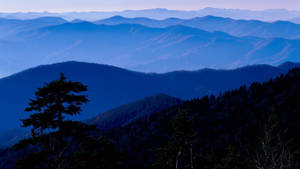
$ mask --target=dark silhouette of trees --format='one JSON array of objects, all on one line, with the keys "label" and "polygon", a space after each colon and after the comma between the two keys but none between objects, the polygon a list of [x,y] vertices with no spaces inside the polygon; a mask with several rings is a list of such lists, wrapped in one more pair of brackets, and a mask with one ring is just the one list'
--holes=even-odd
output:
[{"label": "dark silhouette of trees", "polygon": [[22,120],[23,124],[23,127],[32,127],[32,137],[28,139],[24,139],[16,145],[14,147],[19,150],[23,150],[24,154],[23,158],[18,161],[16,165],[17,169],[104,169],[115,169],[122,168],[122,156],[115,148],[114,143],[102,136],[96,139],[98,131],[95,126],[91,126],[77,121],[68,120],[71,116],[77,115],[82,111],[81,106],[88,101],[87,96],[80,93],[87,91],[87,86],[85,86],[79,82],[68,81],[62,72],[60,78],[49,83],[46,83],[44,87],[38,89],[35,94],[36,98],[30,100],[29,106],[24,110],[27,112],[33,112],[29,118]]},{"label": "dark silhouette of trees", "polygon": [[93,137],[88,137],[84,140],[83,140],[81,148],[75,153],[74,154],[70,160],[71,162],[72,160],[72,165],[70,169],[119,169],[124,168],[123,165],[123,155],[117,151],[116,152],[115,146],[111,141],[104,137],[100,136],[97,140]]},{"label": "dark silhouette of trees", "polygon": [[49,83],[46,83],[44,87],[38,89],[35,95],[35,99],[31,99],[29,105],[25,110],[27,112],[33,112],[29,118],[22,120],[23,124],[23,127],[31,127],[32,134],[32,138],[26,139],[22,141],[15,146],[17,148],[26,148],[30,147],[29,151],[31,152],[17,163],[17,167],[26,169],[31,168],[40,168],[59,169],[64,168],[69,165],[65,158],[67,154],[71,151],[72,143],[82,139],[84,134],[93,129],[93,127],[75,121],[67,120],[68,117],[77,115],[82,111],[81,106],[88,101],[87,96],[79,93],[87,91],[87,86],[85,86],[79,82],[68,81],[62,72],[60,78]]},{"label": "dark silhouette of trees", "polygon": [[295,158],[294,157],[294,153],[291,151],[283,137],[284,131],[282,131],[279,127],[279,123],[281,122],[277,119],[275,114],[271,113],[270,113],[269,117],[264,127],[264,133],[263,137],[260,138],[260,148],[256,153],[254,157],[254,161],[256,169],[292,169],[296,168]]},{"label": "dark silhouette of trees", "polygon": [[189,116],[189,113],[183,110],[175,117],[172,124],[174,132],[173,135],[173,140],[172,140],[164,147],[160,148],[155,151],[157,151],[159,155],[159,159],[158,160],[154,165],[155,167],[162,168],[188,169],[192,169],[194,168],[194,164],[193,159],[195,158],[195,154],[193,152],[193,144],[197,142],[197,133],[194,128],[194,121],[193,117]]},{"label": "dark silhouette of trees", "polygon": [[[175,150],[181,147],[173,142],[178,139],[179,134],[178,131],[185,131],[180,133],[187,134],[192,131],[195,131],[198,139],[193,144],[193,163],[195,167],[222,169],[234,168],[251,169],[255,168],[260,169],[296,169],[300,168],[299,161],[300,136],[299,134],[300,108],[299,103],[300,97],[300,69],[297,68],[292,70],[286,75],[282,75],[276,78],[263,83],[254,83],[248,87],[244,86],[238,89],[226,92],[221,94],[217,97],[205,97],[184,102],[183,104],[169,110],[168,115],[160,124],[169,124],[168,121],[172,121],[181,129],[171,130],[169,125],[165,125],[160,131],[168,131],[169,141],[159,148],[157,152],[157,157],[154,161],[154,168],[158,166],[163,166],[160,168],[176,168],[176,155],[183,157],[190,151],[177,153]],[[189,125],[192,123],[186,123],[186,118],[178,118],[183,110],[188,111],[188,119],[193,119],[195,125]],[[182,161],[178,160],[178,164],[192,164],[186,161]],[[177,168],[191,168],[191,165],[184,165]],[[152,116],[161,116],[160,112]],[[185,159],[190,159],[186,156]]]},{"label": "dark silhouette of trees", "polygon": [[87,96],[83,95],[78,95],[78,93],[85,92],[87,91],[87,86],[85,86],[79,82],[68,81],[62,72],[59,80],[56,80],[49,83],[46,83],[44,87],[38,89],[35,94],[36,98],[30,100],[29,106],[24,110],[27,112],[34,112],[34,114],[31,114],[29,118],[22,120],[23,124],[23,127],[32,127],[32,137],[43,135],[44,130],[54,131],[58,128],[58,133],[62,132],[64,125],[65,115],[71,116],[78,115],[81,111],[81,105],[88,102]]},{"label": "dark silhouette of trees", "polygon": [[[84,168],[102,168],[159,169],[190,169],[194,168],[213,169],[250,169],[259,168],[268,169],[272,168],[299,169],[299,147],[300,137],[299,133],[300,127],[300,108],[299,104],[300,96],[300,69],[294,69],[287,74],[263,83],[254,83],[249,86],[244,86],[239,89],[223,93],[216,97],[208,96],[198,99],[189,100],[160,112],[154,112],[143,118],[137,119],[119,128],[109,131],[100,132],[113,140],[103,139],[83,134],[88,133],[84,124],[64,119],[60,128],[55,118],[56,123],[48,122],[46,127],[38,125],[34,131],[34,137],[23,141],[19,145],[27,145],[23,158],[18,164],[19,168],[44,168],[48,169],[67,168],[73,169]],[[125,167],[121,164],[122,159],[116,148],[125,154]],[[63,143],[59,138],[59,130],[63,135]],[[272,119],[274,114],[276,120]],[[34,119],[41,119],[39,116]],[[272,116],[267,112],[272,112]]]}]

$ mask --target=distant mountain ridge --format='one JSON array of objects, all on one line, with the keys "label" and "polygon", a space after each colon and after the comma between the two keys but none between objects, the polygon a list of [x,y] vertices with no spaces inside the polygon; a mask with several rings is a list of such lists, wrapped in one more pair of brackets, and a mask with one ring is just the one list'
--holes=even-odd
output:
[{"label": "distant mountain ridge", "polygon": [[9,36],[15,34],[26,31],[28,31],[41,28],[44,27],[56,25],[59,25],[67,22],[67,21],[61,18],[57,17],[43,17],[39,18],[27,20],[10,19],[0,18],[0,39],[4,39]]},{"label": "distant mountain ridge", "polygon": [[290,21],[298,24],[300,24],[300,17],[296,17],[298,18],[294,18]]},{"label": "distant mountain ridge", "polygon": [[267,64],[278,65],[287,61],[298,62],[300,51],[300,40],[292,40],[280,38],[235,37],[222,32],[208,32],[200,29],[179,25],[171,26],[164,28],[152,28],[135,24],[105,25],[98,25],[87,22],[76,22],[40,28],[35,30],[22,32],[10,37],[8,41],[0,42],[0,65],[2,69],[2,76],[38,65],[68,61],[72,60],[113,65],[137,71],[148,72],[168,72],[176,70],[196,70],[207,67],[220,69],[235,68],[247,65],[258,64]]},{"label": "distant mountain ridge", "polygon": [[[244,84],[249,84],[253,82],[262,82],[286,72],[291,68],[300,65],[291,63],[276,67],[265,65],[261,65],[249,66],[233,70],[221,70],[205,69],[198,71],[179,71],[162,74],[149,74],[130,71],[111,66],[95,64],[75,62],[66,62],[57,64],[41,66],[27,70],[0,80],[0,104],[1,108],[0,125],[1,130],[5,130],[20,127],[20,119],[25,117],[29,114],[24,113],[24,109],[38,87],[42,87],[44,82],[48,82],[58,78],[60,72],[64,72],[67,77],[74,81],[79,81],[88,86],[88,94],[90,102],[84,108],[84,113],[75,119],[84,120],[93,117],[101,113],[125,104],[139,100],[143,98],[161,93],[181,99],[189,99],[209,94],[217,94],[224,91],[237,88]],[[14,103],[13,107],[10,103]]]},{"label": "distant mountain ridge", "polygon": [[155,19],[164,19],[174,17],[185,19],[196,17],[201,17],[209,15],[224,17],[228,17],[236,19],[252,19],[268,21],[283,20],[290,20],[296,17],[300,17],[300,11],[293,11],[281,9],[273,9],[260,11],[256,11],[236,9],[230,9],[214,8],[208,7],[199,10],[189,11],[174,10],[170,10],[162,8],[153,9],[137,10],[128,10],[116,12],[103,12],[99,11],[85,12],[68,12],[62,13],[40,12],[42,13],[36,12],[30,12],[24,13],[20,12],[16,13],[0,13],[0,17],[10,18],[15,19],[31,19],[35,18],[48,16],[61,17],[70,20],[78,19],[83,20],[93,21],[110,17],[117,15],[120,15],[126,17],[147,17]]},{"label": "distant mountain ridge", "polygon": [[156,20],[142,17],[138,18],[127,18],[120,16],[116,16],[106,19],[93,22],[99,24],[116,25],[121,24],[138,24],[150,27],[162,28],[177,25],[181,25],[196,28],[210,32],[218,31],[227,33],[233,36],[240,36],[238,37],[247,36],[252,36],[264,38],[275,38],[300,39],[300,25],[291,22],[285,21],[268,22],[264,22],[257,20],[235,20],[230,18],[226,18],[213,16],[198,17],[190,19],[169,18],[164,20]]}]

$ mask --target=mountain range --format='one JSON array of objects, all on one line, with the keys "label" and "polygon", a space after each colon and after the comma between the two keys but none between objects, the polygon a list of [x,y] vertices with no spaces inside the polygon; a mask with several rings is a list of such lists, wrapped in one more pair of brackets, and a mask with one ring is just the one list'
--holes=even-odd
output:
[{"label": "mountain range", "polygon": [[197,71],[179,71],[162,74],[142,73],[130,71],[111,66],[95,64],[75,62],[68,62],[56,64],[36,67],[2,79],[0,79],[0,104],[1,108],[0,127],[2,131],[20,127],[20,119],[28,116],[28,114],[24,113],[24,109],[28,103],[30,98],[33,98],[36,88],[42,87],[44,83],[58,78],[60,72],[65,73],[66,77],[74,81],[78,81],[88,86],[88,94],[90,102],[84,108],[84,112],[79,116],[75,119],[85,120],[93,117],[101,113],[125,104],[139,100],[146,97],[162,93],[181,99],[189,99],[203,96],[209,94],[218,94],[224,91],[234,89],[253,82],[262,82],[286,72],[299,64],[289,63],[276,67],[265,65],[254,65],[232,70],[221,70],[205,69]]},{"label": "mountain range", "polygon": [[6,13],[0,13],[0,17],[8,18],[13,19],[31,19],[48,16],[61,17],[70,20],[78,19],[83,20],[93,21],[110,17],[117,15],[128,17],[147,17],[155,19],[164,19],[174,17],[185,19],[196,17],[201,17],[209,15],[224,17],[228,17],[236,19],[253,19],[266,21],[285,20],[290,20],[297,17],[300,17],[300,11],[293,11],[282,9],[275,9],[259,11],[255,11],[238,9],[229,9],[213,8],[210,7],[192,11],[170,10],[162,8],[155,9],[135,10],[128,10],[116,12],[102,12],[98,11],[84,12],[65,12],[61,13],[41,12],[28,12]]},{"label": "mountain range", "polygon": [[4,39],[9,36],[12,35],[22,32],[37,29],[44,27],[56,25],[59,25],[67,22],[67,21],[61,18],[55,17],[43,17],[39,18],[28,20],[10,19],[0,18],[0,39]]},{"label": "mountain range", "polygon": [[243,37],[244,36],[252,36],[264,38],[275,38],[300,39],[300,25],[291,22],[285,21],[268,22],[264,22],[257,20],[235,20],[230,18],[226,18],[213,16],[198,17],[190,19],[169,18],[164,20],[157,20],[146,18],[127,18],[119,16],[113,16],[115,17],[100,20],[93,23],[100,24],[112,25],[125,24],[136,24],[143,25],[148,27],[163,28],[176,25],[181,25],[196,28],[210,32],[221,31],[219,32],[224,32],[233,36]]},{"label": "mountain range", "polygon": [[[202,166],[217,163],[207,168],[219,168],[221,163],[227,163],[227,147],[233,145],[237,154],[245,154],[250,148],[258,146],[256,138],[261,136],[266,118],[272,114],[278,116],[280,129],[286,129],[288,138],[295,139],[296,143],[300,141],[298,107],[300,68],[293,69],[300,66],[300,27],[298,23],[300,12],[281,10],[254,11],[206,8],[198,11],[181,11],[161,9],[115,12],[51,13],[18,13],[10,14],[0,13],[0,105],[0,168],[13,169],[17,160],[24,156],[25,149],[20,151],[9,147],[30,135],[29,129],[22,129],[20,120],[29,116],[24,110],[37,89],[46,83],[59,78],[60,73],[64,73],[68,80],[80,82],[88,87],[87,95],[90,102],[83,106],[83,112],[70,120],[78,120],[88,124],[96,125],[98,129],[90,133],[94,136],[103,135],[111,139],[111,146],[117,148],[124,157],[125,168],[158,168],[152,164],[165,165],[170,156],[178,154],[177,144],[172,143],[180,133],[195,138],[195,166]],[[66,154],[72,153],[80,143],[72,140],[71,151]],[[249,154],[238,158],[249,161]],[[269,20],[277,19],[273,22],[246,19],[253,19]],[[279,17],[289,21],[277,21]]]},{"label": "mountain range", "polygon": [[[163,28],[152,28],[136,24],[100,25],[88,22],[76,22],[72,23],[68,22],[59,25],[49,26],[28,31],[24,31],[10,36],[0,41],[0,64],[1,68],[0,73],[1,77],[35,66],[52,63],[63,62],[72,60],[106,64],[117,66],[132,70],[146,72],[168,72],[178,70],[198,70],[202,68],[215,68],[222,69],[235,68],[247,65],[256,64],[265,64],[278,65],[287,61],[299,62],[300,40],[277,38],[241,37],[234,36],[221,32],[210,32],[195,28],[180,25],[176,25]],[[276,30],[279,35],[281,30],[296,24],[281,22],[276,23],[280,25],[283,23],[284,28]],[[223,20],[223,18],[205,17],[204,20],[219,19]],[[291,28],[291,33],[295,28]]]}]

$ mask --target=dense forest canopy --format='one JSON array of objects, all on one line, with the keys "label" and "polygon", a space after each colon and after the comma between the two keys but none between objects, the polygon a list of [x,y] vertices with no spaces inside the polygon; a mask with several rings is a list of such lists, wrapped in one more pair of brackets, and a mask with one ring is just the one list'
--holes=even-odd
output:
[{"label": "dense forest canopy", "polygon": [[128,157],[130,168],[176,168],[176,157],[180,151],[187,165],[182,168],[190,168],[189,163],[190,157],[189,150],[191,143],[193,146],[193,164],[195,168],[237,168],[257,168],[255,156],[265,149],[264,148],[261,141],[271,134],[272,138],[269,145],[275,151],[279,152],[285,147],[292,156],[291,164],[296,165],[292,167],[297,168],[296,163],[299,159],[298,153],[300,138],[299,132],[300,108],[299,104],[300,84],[300,69],[294,69],[287,74],[271,80],[265,83],[254,83],[248,87],[242,86],[240,89],[226,92],[217,97],[213,96],[206,96],[200,99],[191,100],[167,110],[153,114],[150,118],[141,119],[114,133],[112,135],[121,140],[121,146],[125,152],[132,155]]}]

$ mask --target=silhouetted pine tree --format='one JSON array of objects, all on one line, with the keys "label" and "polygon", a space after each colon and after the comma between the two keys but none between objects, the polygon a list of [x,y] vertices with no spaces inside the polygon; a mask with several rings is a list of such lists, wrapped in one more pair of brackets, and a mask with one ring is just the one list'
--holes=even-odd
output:
[{"label": "silhouetted pine tree", "polygon": [[68,81],[62,72],[59,79],[46,84],[44,87],[38,89],[35,94],[36,98],[30,100],[29,106],[24,110],[27,112],[34,112],[34,114],[31,114],[29,118],[22,120],[23,124],[23,127],[32,127],[32,135],[33,137],[42,135],[44,130],[54,130],[58,129],[59,134],[63,129],[63,123],[66,115],[72,116],[77,115],[81,112],[81,105],[88,102],[87,96],[83,95],[76,95],[79,93],[87,91],[87,86],[85,86],[79,82]]},{"label": "silhouetted pine tree", "polygon": [[17,167],[21,169],[29,169],[41,168],[45,169],[60,168],[64,168],[68,165],[66,160],[64,159],[67,153],[67,151],[71,149],[72,145],[71,143],[74,138],[81,138],[81,134],[92,129],[92,128],[79,122],[65,120],[66,116],[72,116],[77,115],[82,111],[81,106],[88,101],[87,96],[79,94],[87,91],[87,86],[85,86],[79,82],[74,82],[66,80],[66,77],[61,73],[59,80],[55,80],[49,83],[46,83],[44,87],[38,89],[35,94],[36,98],[30,100],[29,106],[24,110],[27,112],[33,112],[29,118],[22,120],[23,124],[23,127],[32,127],[32,138],[26,139],[15,146],[17,148],[31,147],[31,152],[17,163]]}]

